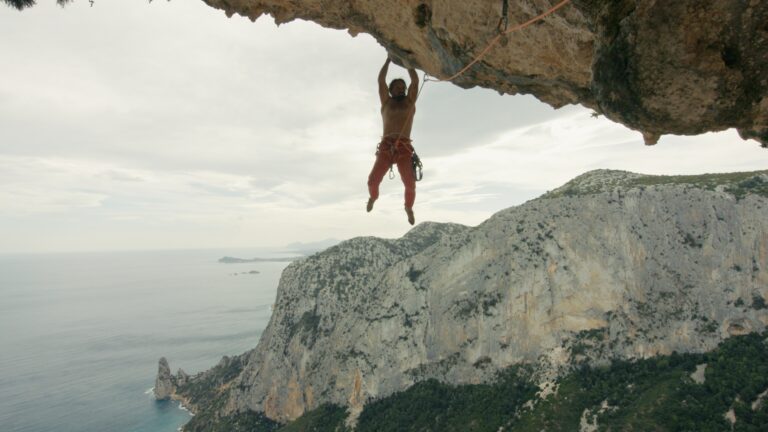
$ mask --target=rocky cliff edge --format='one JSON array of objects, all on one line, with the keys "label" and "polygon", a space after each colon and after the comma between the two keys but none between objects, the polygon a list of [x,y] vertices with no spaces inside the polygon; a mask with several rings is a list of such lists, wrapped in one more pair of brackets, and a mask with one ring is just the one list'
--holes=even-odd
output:
[{"label": "rocky cliff edge", "polygon": [[764,330],[768,320],[768,171],[694,176],[646,176],[622,171],[592,171],[537,199],[500,212],[477,227],[422,222],[401,239],[355,238],[287,266],[282,276],[273,315],[256,348],[174,387],[174,395],[196,410],[218,419],[241,412],[259,412],[272,421],[287,422],[326,402],[349,407],[354,415],[369,401],[386,396],[432,377],[447,383],[481,383],[492,379],[498,371],[515,364],[535,364],[542,390],[561,372],[584,362],[598,364],[615,359],[642,358],[674,352],[705,352],[730,336]]}]

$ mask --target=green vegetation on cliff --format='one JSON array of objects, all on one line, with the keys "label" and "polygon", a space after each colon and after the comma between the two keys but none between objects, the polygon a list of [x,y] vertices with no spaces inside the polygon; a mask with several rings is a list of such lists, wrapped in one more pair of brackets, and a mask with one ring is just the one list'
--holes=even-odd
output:
[{"label": "green vegetation on cliff", "polygon": [[[508,431],[571,431],[578,425],[585,410],[589,410],[587,417],[590,421],[595,414],[599,431],[718,431],[731,430],[725,415],[732,407],[736,412],[735,431],[759,431],[768,427],[768,403],[753,412],[751,405],[762,391],[768,389],[768,346],[765,340],[768,333],[733,338],[724,342],[715,351],[704,354],[675,354],[631,362],[618,361],[605,368],[583,368],[560,380],[557,394],[537,403],[535,409],[525,412]],[[706,363],[705,381],[698,385],[690,376],[697,366]]]},{"label": "green vegetation on cliff", "polygon": [[304,415],[279,429],[278,432],[345,432],[348,430],[345,426],[345,420],[348,414],[346,408],[335,405],[326,404],[321,406],[316,409],[304,414]]},{"label": "green vegetation on cliff", "polygon": [[[705,354],[676,354],[635,361],[616,361],[605,367],[583,367],[559,380],[557,392],[531,405],[525,402],[535,399],[535,388],[521,369],[513,368],[505,372],[495,384],[453,386],[430,380],[419,383],[404,391],[368,404],[360,416],[357,431],[498,431],[501,426],[506,432],[557,431],[577,431],[583,419],[597,426],[597,431],[718,431],[731,430],[731,425],[724,415],[732,409],[736,419],[732,430],[739,432],[754,432],[768,430],[768,396],[763,402],[760,394],[768,389],[768,332],[730,338],[722,343],[717,349]],[[278,429],[282,432],[344,432],[345,408],[325,405]],[[698,384],[690,377],[696,366],[705,364],[704,383]],[[271,431],[275,429],[249,429],[253,431]]]},{"label": "green vegetation on cliff", "polygon": [[456,386],[442,383],[432,379],[417,384],[409,389],[394,396],[373,402],[366,406],[359,419],[357,431],[367,431],[396,432],[409,430],[414,431],[495,431],[509,420],[511,416],[528,400],[533,398],[537,390],[527,379],[528,374],[516,368],[511,368],[501,375],[495,384],[464,385]]}]

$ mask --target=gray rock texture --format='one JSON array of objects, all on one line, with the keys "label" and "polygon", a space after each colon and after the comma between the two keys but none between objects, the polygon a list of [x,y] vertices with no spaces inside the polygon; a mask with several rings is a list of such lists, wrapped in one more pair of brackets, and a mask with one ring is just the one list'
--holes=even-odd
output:
[{"label": "gray rock texture", "polygon": [[[768,146],[768,2],[760,0],[678,1],[635,0],[573,0],[546,19],[519,32],[508,34],[477,64],[452,82],[465,88],[480,86],[511,94],[531,94],[554,107],[578,103],[642,133],[649,145],[666,133],[690,135],[736,127],[744,138],[753,138]],[[436,77],[446,79],[474,59],[497,34],[504,1],[468,0],[205,0],[211,6],[255,20],[263,14],[271,14],[278,24],[304,18],[326,27],[348,30],[352,34],[369,33],[403,64],[415,66]],[[508,17],[510,27],[531,19],[560,2],[553,0],[509,0]]]},{"label": "gray rock texture", "polygon": [[157,377],[156,377],[154,389],[154,393],[156,400],[162,400],[169,399],[173,394],[175,385],[166,357],[161,357],[159,361]]},{"label": "gray rock texture", "polygon": [[619,171],[592,171],[539,198],[498,213],[477,227],[422,222],[401,239],[355,238],[287,266],[281,278],[274,313],[256,348],[188,381],[192,384],[208,380],[216,390],[213,396],[196,397],[191,384],[176,390],[195,411],[209,409],[213,397],[218,415],[254,410],[282,423],[324,403],[342,404],[359,412],[367,401],[388,395],[431,377],[450,383],[478,383],[490,380],[499,369],[522,363],[538,365],[544,391],[546,378],[583,362],[602,364],[613,358],[642,358],[661,354],[708,351],[728,336],[763,330],[768,322],[768,172],[676,177],[647,176]]},{"label": "gray rock texture", "polygon": [[175,381],[176,385],[181,386],[187,383],[189,379],[189,375],[184,371],[181,369],[179,369],[176,374]]}]

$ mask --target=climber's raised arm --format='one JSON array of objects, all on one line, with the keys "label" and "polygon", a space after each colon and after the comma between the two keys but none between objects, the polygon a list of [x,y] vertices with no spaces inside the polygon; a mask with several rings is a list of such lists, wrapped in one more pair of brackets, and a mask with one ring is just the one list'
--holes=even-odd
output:
[{"label": "climber's raised arm", "polygon": [[419,83],[419,79],[415,69],[409,68],[408,71],[410,79],[410,84],[408,90],[408,97],[414,104],[418,96]]},{"label": "climber's raised arm", "polygon": [[386,77],[389,65],[391,61],[388,57],[386,61],[382,67],[378,76],[378,85],[380,100],[383,106],[389,99],[389,90],[386,81]]}]

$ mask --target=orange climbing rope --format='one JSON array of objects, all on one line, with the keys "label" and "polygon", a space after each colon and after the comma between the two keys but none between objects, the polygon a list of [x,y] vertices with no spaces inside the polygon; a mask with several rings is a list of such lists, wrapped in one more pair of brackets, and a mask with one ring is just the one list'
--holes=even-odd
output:
[{"label": "orange climbing rope", "polygon": [[[459,71],[450,77],[445,79],[436,78],[430,79],[425,72],[424,77],[417,93],[417,100],[427,81],[441,82],[442,81],[451,81],[465,72],[472,66],[478,62],[489,52],[492,47],[500,41],[502,37],[510,33],[521,30],[543,19],[552,14],[570,2],[572,0],[563,0],[545,12],[519,25],[500,31],[476,57]],[[403,127],[398,135],[398,140],[402,135],[407,123]],[[499,24],[506,23],[506,16],[503,16]],[[506,13],[507,4],[505,2],[504,7]],[[394,175],[390,166],[390,174]]]},{"label": "orange climbing rope", "polygon": [[492,39],[476,58],[459,71],[450,77],[445,79],[429,79],[429,81],[451,81],[465,72],[484,57],[492,47],[500,41],[502,37],[510,33],[521,30],[541,20],[555,12],[570,2],[572,0],[564,0],[562,1],[545,12],[523,23],[500,32],[497,36]]}]

